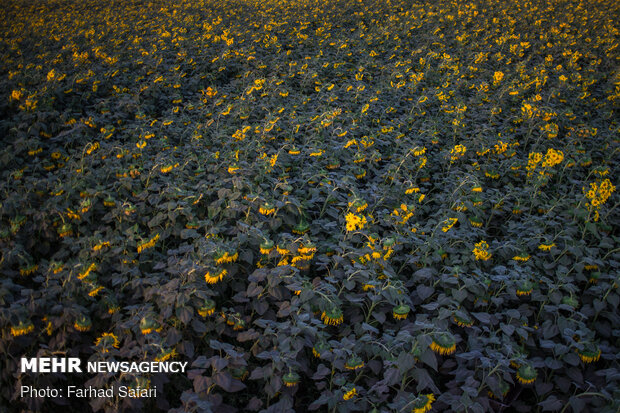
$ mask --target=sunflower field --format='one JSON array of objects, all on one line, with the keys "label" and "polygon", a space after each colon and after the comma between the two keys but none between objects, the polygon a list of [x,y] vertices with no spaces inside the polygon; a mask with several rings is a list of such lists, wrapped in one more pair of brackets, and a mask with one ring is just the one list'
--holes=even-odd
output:
[{"label": "sunflower field", "polygon": [[[325,412],[617,412],[620,408],[620,218],[617,175],[620,171],[620,3],[613,0],[464,0],[175,0],[0,0],[0,410],[14,411]],[[186,374],[20,374],[20,357],[77,357],[83,360],[188,361]],[[20,386],[56,387],[70,384],[104,389],[120,385],[158,389],[155,398],[20,398]]]}]

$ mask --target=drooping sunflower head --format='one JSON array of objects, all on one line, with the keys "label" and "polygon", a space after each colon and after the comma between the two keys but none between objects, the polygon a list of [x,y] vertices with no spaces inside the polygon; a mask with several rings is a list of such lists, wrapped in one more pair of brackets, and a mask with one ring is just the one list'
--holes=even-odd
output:
[{"label": "drooping sunflower head", "polygon": [[246,379],[248,377],[249,373],[246,367],[242,366],[243,367],[236,368],[232,368],[230,371],[231,375],[234,379],[242,381]]},{"label": "drooping sunflower head", "polygon": [[591,363],[595,362],[599,360],[601,355],[601,350],[598,345],[592,342],[586,342],[581,350],[576,350],[582,362],[587,363]]},{"label": "drooping sunflower head", "polygon": [[530,295],[533,289],[533,284],[531,281],[527,280],[522,280],[518,285],[516,290],[516,294],[519,296],[525,296]]},{"label": "drooping sunflower head", "polygon": [[437,334],[433,338],[430,347],[435,353],[442,355],[450,355],[456,352],[456,342],[454,336],[450,333],[446,332]]},{"label": "drooping sunflower head", "polygon": [[81,332],[85,332],[90,330],[92,326],[92,323],[91,318],[85,315],[79,315],[74,323],[74,328],[79,331]]},{"label": "drooping sunflower head", "polygon": [[396,320],[402,320],[406,319],[410,311],[411,310],[409,306],[404,304],[402,304],[394,307],[392,312],[393,316]]},{"label": "drooping sunflower head", "polygon": [[264,242],[260,244],[260,253],[266,255],[270,254],[274,249],[274,242],[270,240],[265,240]]},{"label": "drooping sunflower head", "polygon": [[360,357],[355,354],[353,354],[346,362],[344,367],[348,370],[356,370],[360,369],[364,366],[364,362]]},{"label": "drooping sunflower head", "polygon": [[211,315],[214,314],[215,309],[216,305],[215,301],[211,299],[206,299],[203,304],[198,310],[199,315],[203,316],[201,317],[206,317]]},{"label": "drooping sunflower head", "polygon": [[518,368],[516,376],[518,381],[522,384],[530,384],[535,381],[537,377],[537,373],[536,369],[532,366],[528,364],[524,364]]},{"label": "drooping sunflower head", "polygon": [[505,381],[501,379],[499,379],[498,384],[499,393],[497,394],[490,390],[488,391],[489,397],[491,397],[497,399],[501,399],[507,395],[510,389],[510,385]]},{"label": "drooping sunflower head", "polygon": [[328,343],[324,341],[319,341],[313,346],[312,351],[314,356],[318,358],[320,358],[325,354],[330,351],[331,351],[331,349]]},{"label": "drooping sunflower head", "polygon": [[162,349],[158,355],[155,359],[156,362],[161,362],[166,361],[172,359],[177,356],[177,352],[174,348],[170,348],[166,349],[167,348],[162,348]]},{"label": "drooping sunflower head", "polygon": [[306,222],[302,220],[302,221],[293,228],[293,231],[295,234],[302,235],[308,232],[310,228],[310,225]]},{"label": "drooping sunflower head", "polygon": [[101,348],[102,352],[106,353],[112,348],[118,348],[120,343],[119,339],[112,333],[103,333],[101,337],[96,340],[95,345]]},{"label": "drooping sunflower head", "polygon": [[294,387],[298,385],[300,381],[300,375],[295,372],[291,371],[287,373],[282,377],[282,380],[287,387]]},{"label": "drooping sunflower head", "polygon": [[453,321],[458,325],[461,327],[470,327],[473,325],[473,321],[467,314],[462,311],[455,311],[453,315]]},{"label": "drooping sunflower head", "polygon": [[337,326],[343,322],[343,313],[341,309],[337,307],[333,307],[322,312],[321,318],[324,324]]},{"label": "drooping sunflower head", "polygon": [[15,337],[28,334],[34,330],[34,325],[31,320],[27,319],[29,320],[21,320],[15,325],[11,326],[11,334]]},{"label": "drooping sunflower head", "polygon": [[157,321],[152,319],[152,318],[147,317],[143,317],[140,322],[140,330],[143,335],[145,335],[149,334],[153,332],[157,332],[161,331],[162,327],[161,326]]}]

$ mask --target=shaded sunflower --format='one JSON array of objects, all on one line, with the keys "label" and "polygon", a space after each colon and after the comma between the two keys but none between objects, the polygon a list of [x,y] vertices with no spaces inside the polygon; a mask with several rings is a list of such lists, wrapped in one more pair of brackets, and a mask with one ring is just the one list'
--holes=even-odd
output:
[{"label": "shaded sunflower", "polygon": [[101,337],[97,338],[95,342],[95,346],[101,347],[102,352],[105,353],[109,352],[110,348],[118,348],[120,343],[117,337],[112,333],[103,333]]},{"label": "shaded sunflower", "polygon": [[424,413],[430,411],[432,408],[432,403],[434,402],[435,398],[433,394],[419,394],[416,398],[412,403],[412,413]]},{"label": "shaded sunflower", "polygon": [[92,322],[90,318],[89,317],[84,315],[83,315],[78,316],[78,317],[74,323],[74,328],[79,331],[81,332],[85,332],[90,330],[92,326]]},{"label": "shaded sunflower", "polygon": [[470,327],[474,325],[473,321],[468,315],[461,311],[456,311],[453,315],[453,320],[458,326],[463,327]]},{"label": "shaded sunflower", "polygon": [[516,374],[517,380],[522,384],[530,384],[535,381],[537,377],[537,373],[535,368],[530,365],[526,364],[519,367]]},{"label": "shaded sunflower", "polygon": [[580,359],[585,363],[591,363],[595,362],[599,360],[601,355],[601,350],[596,344],[592,343],[586,343],[583,349],[577,351]]},{"label": "shaded sunflower", "polygon": [[449,333],[441,333],[434,336],[430,346],[431,350],[438,354],[443,355],[450,355],[456,353],[456,346],[455,339],[453,335]]},{"label": "shaded sunflower", "polygon": [[330,309],[323,311],[321,315],[321,320],[327,325],[332,325],[336,326],[341,324],[343,321],[343,311],[339,308],[335,307]]},{"label": "shaded sunflower", "polygon": [[282,378],[282,380],[286,386],[287,387],[294,387],[298,385],[300,381],[300,375],[295,372],[290,371],[289,373],[285,374]]},{"label": "shaded sunflower", "polygon": [[406,319],[410,311],[410,307],[407,305],[402,304],[394,307],[392,312],[393,316],[396,320],[402,320]]},{"label": "shaded sunflower", "polygon": [[364,367],[364,362],[361,358],[354,354],[347,360],[345,364],[345,368],[348,370],[356,370],[360,369]]},{"label": "shaded sunflower", "polygon": [[320,341],[314,345],[312,349],[312,351],[313,355],[317,358],[321,358],[326,353],[331,351],[331,349],[328,343],[324,341]]},{"label": "shaded sunflower", "polygon": [[519,285],[516,290],[516,294],[519,296],[527,296],[531,294],[533,290],[533,285],[530,281],[526,280],[523,280]]},{"label": "shaded sunflower", "polygon": [[11,334],[15,337],[28,334],[34,330],[34,324],[29,320],[26,321],[20,320],[18,324],[16,325],[11,326]]},{"label": "shaded sunflower", "polygon": [[211,315],[214,314],[215,309],[216,305],[215,301],[211,299],[206,299],[204,303],[198,310],[199,315],[203,317],[206,317]]}]

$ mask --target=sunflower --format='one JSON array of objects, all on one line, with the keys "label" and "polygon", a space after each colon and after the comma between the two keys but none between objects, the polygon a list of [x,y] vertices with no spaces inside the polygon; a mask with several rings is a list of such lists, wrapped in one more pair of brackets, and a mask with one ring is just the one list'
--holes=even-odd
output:
[{"label": "sunflower", "polygon": [[291,371],[283,376],[282,380],[286,386],[287,387],[294,387],[298,385],[300,380],[300,376],[296,373]]},{"label": "sunflower", "polygon": [[140,330],[143,335],[147,335],[153,332],[160,332],[162,331],[162,327],[157,321],[147,318],[142,318],[140,322]]},{"label": "sunflower", "polygon": [[450,355],[456,352],[456,345],[454,337],[449,333],[436,334],[432,341],[430,347],[435,353],[442,355]]},{"label": "sunflower", "polygon": [[526,280],[520,283],[516,290],[516,294],[519,296],[526,296],[530,295],[533,290],[533,285],[530,281]]},{"label": "sunflower", "polygon": [[34,263],[29,263],[31,264],[26,264],[25,266],[20,268],[20,274],[23,276],[27,276],[32,274],[38,269],[38,265]]},{"label": "sunflower", "polygon": [[538,248],[539,250],[547,252],[551,250],[552,248],[556,246],[556,244],[554,243],[543,243],[538,246]]},{"label": "sunflower", "polygon": [[266,255],[270,254],[274,249],[274,242],[269,240],[267,240],[260,244],[260,253]]},{"label": "sunflower", "polygon": [[170,359],[172,359],[177,356],[177,351],[173,348],[169,349],[162,349],[160,353],[155,359],[156,362],[161,362],[166,361]]},{"label": "sunflower", "polygon": [[29,320],[25,322],[21,319],[18,324],[15,326],[11,326],[11,334],[15,337],[28,334],[34,330],[34,324]]},{"label": "sunflower", "polygon": [[223,279],[226,274],[227,276],[227,270],[225,269],[220,269],[220,270],[213,274],[210,271],[206,272],[205,277],[205,281],[209,284],[215,284]]},{"label": "sunflower", "polygon": [[214,259],[216,265],[231,263],[235,262],[238,258],[238,253],[236,252],[235,251],[233,255],[227,251],[219,251],[216,255]]},{"label": "sunflower", "polygon": [[537,378],[537,374],[536,369],[529,365],[523,365],[518,368],[516,376],[518,381],[522,384],[530,384],[534,382]]},{"label": "sunflower", "polygon": [[526,262],[530,259],[530,255],[526,253],[521,253],[521,254],[514,256],[512,259],[516,261],[522,262]]},{"label": "sunflower", "polygon": [[596,344],[592,343],[587,343],[582,350],[577,350],[580,359],[585,363],[591,363],[595,362],[599,360],[601,355],[601,350]]},{"label": "sunflower", "polygon": [[500,394],[496,395],[490,389],[488,392],[489,397],[497,399],[503,399],[508,393],[510,389],[510,385],[506,382],[505,381],[500,379],[498,383],[498,387],[500,391]]},{"label": "sunflower", "polygon": [[464,313],[460,311],[458,311],[453,314],[453,320],[458,326],[463,327],[469,327],[473,326],[473,320],[468,316]]},{"label": "sunflower", "polygon": [[72,228],[71,224],[65,223],[58,229],[58,235],[62,238],[72,235]]},{"label": "sunflower", "polygon": [[79,331],[81,332],[85,332],[90,330],[92,326],[92,322],[90,318],[88,316],[82,315],[78,317],[74,323],[74,328]]},{"label": "sunflower", "polygon": [[63,263],[54,261],[51,261],[49,267],[53,274],[57,274],[63,270],[64,268],[64,267]]},{"label": "sunflower", "polygon": [[356,370],[360,369],[364,367],[364,361],[356,355],[354,354],[347,360],[345,364],[345,368],[348,370]]},{"label": "sunflower", "polygon": [[244,320],[242,320],[238,319],[240,320],[236,320],[233,326],[233,330],[235,331],[239,331],[244,329],[246,325]]},{"label": "sunflower", "polygon": [[198,310],[199,315],[203,317],[206,317],[211,315],[214,314],[216,304],[214,300],[210,299],[206,299],[202,307],[201,306]]},{"label": "sunflower", "polygon": [[482,227],[483,223],[482,219],[481,219],[478,217],[473,217],[469,219],[470,224],[474,227],[478,228]]},{"label": "sunflower", "polygon": [[312,259],[311,255],[313,255],[317,250],[316,246],[311,242],[309,242],[304,245],[300,245],[297,251],[300,254],[310,256]]},{"label": "sunflower", "polygon": [[95,342],[95,346],[102,346],[102,353],[108,353],[110,348],[118,348],[120,343],[117,337],[112,333],[103,333],[101,337],[97,338]]},{"label": "sunflower", "polygon": [[289,254],[290,252],[287,247],[286,244],[281,243],[276,246],[276,250],[278,253],[279,254],[283,256]]},{"label": "sunflower", "polygon": [[246,367],[244,366],[243,366],[239,368],[232,368],[230,372],[232,377],[237,380],[243,381],[244,380],[248,377],[249,373]]},{"label": "sunflower", "polygon": [[406,319],[410,311],[410,307],[408,305],[400,304],[402,305],[395,306],[392,313],[394,318],[397,320],[402,320]]},{"label": "sunflower", "polygon": [[341,309],[334,307],[334,308],[323,311],[321,315],[321,320],[327,325],[332,325],[337,326],[343,322],[343,313]]},{"label": "sunflower", "polygon": [[321,358],[323,354],[327,353],[327,352],[331,351],[331,349],[328,343],[323,341],[320,341],[314,345],[312,349],[312,351],[313,355],[317,358]]},{"label": "sunflower", "polygon": [[275,213],[275,207],[273,204],[266,202],[268,203],[263,204],[259,209],[259,213],[265,216],[267,216],[271,215]]},{"label": "sunflower", "polygon": [[430,411],[432,408],[432,403],[434,402],[435,398],[433,394],[419,394],[413,402],[412,413],[424,413]]},{"label": "sunflower", "polygon": [[109,295],[104,298],[103,303],[105,306],[107,310],[108,314],[113,314],[120,310],[120,307],[115,297]]},{"label": "sunflower", "polygon": [[343,395],[343,400],[349,400],[357,395],[357,389],[354,387],[353,387],[348,390],[347,389]]},{"label": "sunflower", "polygon": [[309,231],[310,227],[310,226],[307,222],[303,221],[301,221],[298,225],[293,228],[293,233],[300,235],[302,235]]},{"label": "sunflower", "polygon": [[104,287],[99,285],[95,285],[89,292],[88,295],[91,297],[96,297],[104,288]]}]

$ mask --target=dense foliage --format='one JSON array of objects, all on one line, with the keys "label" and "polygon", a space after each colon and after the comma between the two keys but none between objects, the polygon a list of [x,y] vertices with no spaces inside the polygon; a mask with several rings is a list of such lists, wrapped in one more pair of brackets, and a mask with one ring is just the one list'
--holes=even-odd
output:
[{"label": "dense foliage", "polygon": [[[416,1],[314,0],[44,1],[2,0],[0,10],[0,177],[0,329],[0,406],[43,411],[68,407],[110,412],[125,408],[182,411],[443,411],[619,411],[619,202],[617,192],[620,92],[617,1]],[[190,374],[128,375],[18,374],[20,356],[74,356],[85,360],[188,360]],[[122,383],[137,387],[157,386],[157,399],[21,399],[20,385],[59,386],[69,383],[104,388]]]}]

